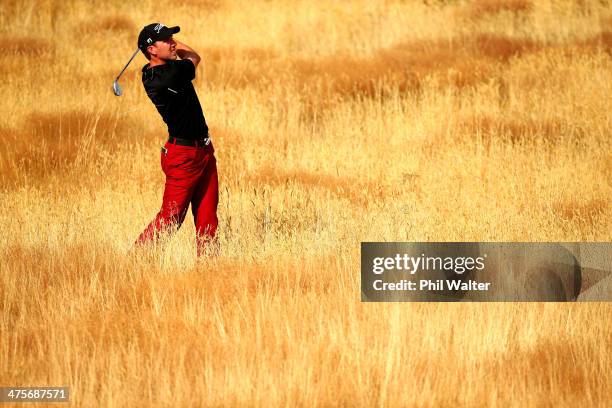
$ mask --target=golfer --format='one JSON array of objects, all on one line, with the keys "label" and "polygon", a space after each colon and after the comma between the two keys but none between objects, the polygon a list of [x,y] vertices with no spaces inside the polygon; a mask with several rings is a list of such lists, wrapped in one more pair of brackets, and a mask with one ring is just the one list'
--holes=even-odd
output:
[{"label": "golfer", "polygon": [[161,150],[161,166],[166,178],[161,210],[137,239],[136,244],[140,245],[156,241],[162,233],[178,229],[184,220],[187,211],[190,204],[195,224],[198,256],[202,255],[206,246],[214,239],[218,223],[217,213],[218,199],[218,178],[213,146],[208,134],[208,129],[198,97],[191,81],[195,78],[196,69],[201,60],[200,56],[191,48],[172,37],[181,30],[178,26],[170,27],[157,23],[146,25],[139,34],[138,47],[149,61],[142,69],[142,82],[146,92],[167,125],[169,138]]}]

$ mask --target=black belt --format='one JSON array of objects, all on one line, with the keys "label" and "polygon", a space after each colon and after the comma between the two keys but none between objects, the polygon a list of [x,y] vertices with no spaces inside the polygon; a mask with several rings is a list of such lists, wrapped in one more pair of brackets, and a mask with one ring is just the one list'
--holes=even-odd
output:
[{"label": "black belt", "polygon": [[169,143],[184,146],[202,147],[210,144],[210,138],[208,137],[200,139],[185,139],[173,137],[169,137],[168,141]]}]

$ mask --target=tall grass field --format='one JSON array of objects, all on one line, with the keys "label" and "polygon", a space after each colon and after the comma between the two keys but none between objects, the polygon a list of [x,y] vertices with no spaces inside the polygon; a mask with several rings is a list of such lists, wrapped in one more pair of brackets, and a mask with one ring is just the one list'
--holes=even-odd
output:
[{"label": "tall grass field", "polygon": [[[370,241],[612,241],[612,3],[608,1],[533,1],[519,0],[431,1],[190,0],[176,1],[1,0],[0,5],[0,112],[0,386],[69,386],[71,406],[179,407],[220,406],[538,406],[610,407],[612,391],[612,305],[606,303],[362,303],[360,292],[360,242]],[[197,258],[191,211],[179,231],[146,251],[132,251],[132,243],[160,209],[164,182],[159,150],[167,138],[167,128],[143,89],[140,70],[147,61],[140,53],[120,79],[124,96],[114,96],[111,83],[135,50],[139,29],[153,21],[182,27],[176,38],[194,48],[202,58],[194,83],[212,135],[219,174],[219,254]]]}]

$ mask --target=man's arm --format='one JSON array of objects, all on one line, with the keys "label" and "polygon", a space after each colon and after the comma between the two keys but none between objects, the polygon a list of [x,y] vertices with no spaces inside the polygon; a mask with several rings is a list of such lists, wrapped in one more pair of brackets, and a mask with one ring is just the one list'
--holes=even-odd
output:
[{"label": "man's arm", "polygon": [[197,54],[195,50],[183,43],[182,43],[175,39],[176,45],[176,50],[178,57],[182,59],[186,59],[191,60],[194,65],[196,69],[201,60],[201,57]]}]

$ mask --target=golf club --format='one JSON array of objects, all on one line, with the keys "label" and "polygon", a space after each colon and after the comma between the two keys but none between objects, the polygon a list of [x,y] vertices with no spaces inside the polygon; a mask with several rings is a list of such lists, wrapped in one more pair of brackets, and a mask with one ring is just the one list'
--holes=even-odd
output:
[{"label": "golf club", "polygon": [[118,82],[119,79],[125,70],[134,58],[138,52],[139,51],[138,47],[137,49],[131,57],[127,63],[116,78],[113,84],[113,90],[115,95],[117,96],[121,96],[122,94],[122,90]]}]

